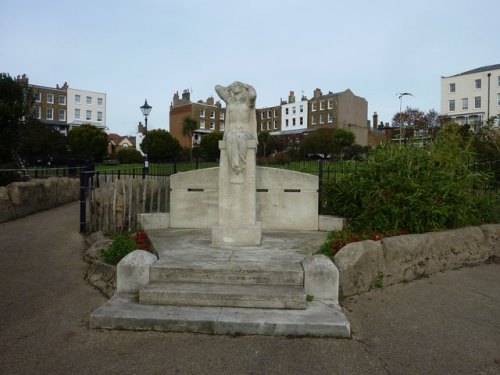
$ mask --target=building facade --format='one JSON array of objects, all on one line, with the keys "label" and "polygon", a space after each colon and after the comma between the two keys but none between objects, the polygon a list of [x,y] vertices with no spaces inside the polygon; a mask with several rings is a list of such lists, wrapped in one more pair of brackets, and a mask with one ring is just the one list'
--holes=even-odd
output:
[{"label": "building facade", "polygon": [[324,95],[320,89],[316,89],[313,94],[313,98],[309,100],[309,129],[316,129],[326,127],[330,127],[338,129],[345,129],[354,133],[355,137],[355,143],[364,146],[368,145],[368,137],[369,127],[367,119],[368,113],[368,104],[365,98],[354,95],[350,89],[337,93],[330,91]]},{"label": "building facade", "polygon": [[299,131],[308,129],[308,102],[307,98],[303,96],[300,101],[296,102],[295,93],[291,90],[287,102],[283,102],[281,106],[281,132],[295,131]]},{"label": "building facade", "polygon": [[460,124],[471,124],[483,121],[491,117],[496,117],[497,125],[500,120],[500,64],[485,66],[447,77],[441,77],[441,114]]},{"label": "building facade", "polygon": [[98,92],[75,89],[67,87],[67,122],[70,130],[73,126],[78,126],[84,124],[90,124],[102,129],[106,129],[106,94]]},{"label": "building facade", "polygon": [[[67,119],[67,82],[61,87],[58,85],[54,88],[36,85],[29,85],[33,91],[35,99],[34,104],[34,112],[35,118],[46,124],[53,126],[57,130],[66,135],[68,130]],[[27,79],[25,75],[22,79]]]},{"label": "building facade", "polygon": [[[192,103],[189,90],[184,90],[180,98],[178,92],[175,93],[170,108],[169,118],[170,124],[170,134],[177,139],[182,147],[192,148],[194,145],[199,144],[203,135],[215,131],[224,131],[225,123],[225,108],[222,108],[220,101],[215,101],[214,97],[209,97],[205,102],[201,100]],[[186,116],[195,120],[197,129],[191,138],[183,134],[183,123]]]},{"label": "building facade", "polygon": [[265,130],[270,132],[281,131],[281,105],[276,106],[268,107],[257,109],[256,108],[257,126],[257,132]]}]

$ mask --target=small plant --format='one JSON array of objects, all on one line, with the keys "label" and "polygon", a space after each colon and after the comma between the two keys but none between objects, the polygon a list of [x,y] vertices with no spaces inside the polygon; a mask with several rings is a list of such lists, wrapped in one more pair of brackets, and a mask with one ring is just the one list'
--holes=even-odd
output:
[{"label": "small plant", "polygon": [[382,288],[383,286],[383,276],[382,274],[378,274],[374,281],[374,287],[377,288]]},{"label": "small plant", "polygon": [[314,296],[312,295],[307,295],[306,297],[306,301],[308,302],[312,302],[314,300]]},{"label": "small plant", "polygon": [[102,252],[102,256],[106,263],[112,264],[116,265],[120,260],[128,254],[133,251],[137,248],[136,242],[132,239],[123,234],[118,234],[114,236],[113,241],[109,247]]}]

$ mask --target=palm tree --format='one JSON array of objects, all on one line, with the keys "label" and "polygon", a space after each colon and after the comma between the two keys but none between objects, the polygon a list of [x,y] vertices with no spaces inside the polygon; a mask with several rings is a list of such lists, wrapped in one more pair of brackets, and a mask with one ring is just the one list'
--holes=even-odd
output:
[{"label": "palm tree", "polygon": [[183,119],[183,123],[182,132],[183,136],[189,137],[191,143],[190,152],[190,159],[192,162],[192,137],[194,132],[197,128],[197,124],[196,120],[191,117],[188,116]]}]

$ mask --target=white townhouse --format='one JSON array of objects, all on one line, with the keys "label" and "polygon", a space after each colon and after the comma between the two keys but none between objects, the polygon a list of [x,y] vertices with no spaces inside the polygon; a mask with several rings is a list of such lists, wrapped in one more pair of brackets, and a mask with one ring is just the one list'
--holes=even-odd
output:
[{"label": "white townhouse", "polygon": [[289,131],[304,130],[308,128],[308,101],[306,97],[302,97],[300,101],[296,102],[294,91],[290,91],[288,102],[281,104],[281,132],[285,133],[285,132]]},{"label": "white townhouse", "polygon": [[447,77],[441,77],[441,114],[449,117],[454,121],[460,124],[471,124],[485,120],[492,117],[496,117],[497,126],[500,122],[500,64],[485,66]]},{"label": "white townhouse", "polygon": [[104,93],[68,88],[67,91],[67,122],[70,129],[75,126],[86,124],[90,124],[102,129],[106,129],[106,94]]}]

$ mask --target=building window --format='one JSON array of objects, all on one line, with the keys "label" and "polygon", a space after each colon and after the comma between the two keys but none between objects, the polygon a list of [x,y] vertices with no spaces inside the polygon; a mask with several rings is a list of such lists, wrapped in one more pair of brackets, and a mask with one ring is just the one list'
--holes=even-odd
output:
[{"label": "building window", "polygon": [[103,112],[99,111],[97,113],[97,121],[101,122],[103,119]]},{"label": "building window", "polygon": [[300,125],[303,125],[303,117],[300,117]]},{"label": "building window", "polygon": [[475,79],[475,89],[481,89],[481,79]]},{"label": "building window", "polygon": [[75,119],[80,119],[80,109],[75,109],[75,116],[74,114]]},{"label": "building window", "polygon": [[312,125],[315,125],[316,123],[316,117],[314,114],[312,117]]},{"label": "building window", "polygon": [[79,95],[75,95],[75,103],[80,103],[81,101],[81,96]]},{"label": "building window", "polygon": [[295,114],[296,114],[296,108],[294,105],[292,108],[292,113]]},{"label": "building window", "polygon": [[455,93],[456,89],[456,87],[455,83],[450,83],[449,86],[449,92],[451,93]]},{"label": "building window", "polygon": [[498,93],[497,96],[497,106],[500,106],[500,93]]},{"label": "building window", "polygon": [[285,114],[288,115],[289,113],[289,108],[286,108],[285,110]]},{"label": "building window", "polygon": [[36,93],[35,91],[35,101],[37,102],[41,102],[41,93],[37,91]]},{"label": "building window", "polygon": [[449,100],[449,111],[455,111],[455,100]]},{"label": "building window", "polygon": [[51,108],[47,108],[46,113],[46,119],[49,120],[53,120],[53,109]]},{"label": "building window", "polygon": [[295,126],[296,124],[296,118],[293,118],[292,121],[292,125]]},{"label": "building window", "polygon": [[59,109],[59,121],[65,121],[66,119],[66,110],[64,109]]},{"label": "building window", "polygon": [[278,111],[276,110],[274,110],[274,117],[278,117]]},{"label": "building window", "polygon": [[261,112],[261,119],[264,119],[265,115],[265,113],[263,112]]},{"label": "building window", "polygon": [[303,113],[303,107],[305,106],[301,105],[300,104],[299,109],[300,113]]},{"label": "building window", "polygon": [[320,110],[324,110],[325,108],[325,103],[326,102],[322,101],[320,103]]},{"label": "building window", "polygon": [[286,119],[285,122],[285,126],[288,127],[289,125],[289,119]]},{"label": "building window", "polygon": [[36,119],[40,119],[41,117],[40,111],[40,107],[39,106],[35,106],[35,117]]},{"label": "building window", "polygon": [[267,123],[267,130],[271,130],[271,123],[269,120]]},{"label": "building window", "polygon": [[98,106],[103,106],[103,98],[97,98],[97,102]]},{"label": "building window", "polygon": [[221,112],[219,118],[221,119],[219,120],[224,120],[225,116],[224,112]]},{"label": "building window", "polygon": [[86,104],[91,105],[92,103],[92,97],[90,96],[86,96]]},{"label": "building window", "polygon": [[54,95],[52,94],[47,94],[47,103],[54,103]]},{"label": "building window", "polygon": [[199,113],[200,118],[201,117],[205,117],[205,110],[200,110]]},{"label": "building window", "polygon": [[475,108],[478,109],[476,108],[481,108],[481,96],[476,96],[475,99]]},{"label": "building window", "polygon": [[86,110],[86,120],[91,120],[92,115],[92,111],[90,110]]},{"label": "building window", "polygon": [[331,113],[328,113],[328,123],[332,123],[333,121],[333,113],[329,112]]},{"label": "building window", "polygon": [[324,115],[322,114],[320,114],[320,121],[319,119],[320,124],[323,124],[324,122]]},{"label": "building window", "polygon": [[312,104],[312,111],[316,111],[317,109],[317,104],[318,103],[314,102]]},{"label": "building window", "polygon": [[210,113],[210,117],[211,119],[215,119],[215,111],[211,111]]},{"label": "building window", "polygon": [[328,101],[328,109],[332,109],[333,107],[333,100],[331,99],[329,100]]},{"label": "building window", "polygon": [[62,95],[59,95],[59,104],[61,105],[65,105],[66,103],[66,96]]},{"label": "building window", "polygon": [[462,110],[467,110],[468,108],[468,98],[462,98]]},{"label": "building window", "polygon": [[225,126],[224,122],[220,122],[220,131],[224,131]]},{"label": "building window", "polygon": [[265,123],[261,122],[261,131],[264,130],[264,124]]},{"label": "building window", "polygon": [[205,120],[200,120],[200,129],[205,129]]},{"label": "building window", "polygon": [[271,118],[272,116],[272,112],[270,109],[268,112],[268,118]]},{"label": "building window", "polygon": [[276,120],[274,120],[274,129],[278,129],[278,121]]},{"label": "building window", "polygon": [[211,130],[215,130],[215,122],[211,121],[210,124],[210,128]]}]

